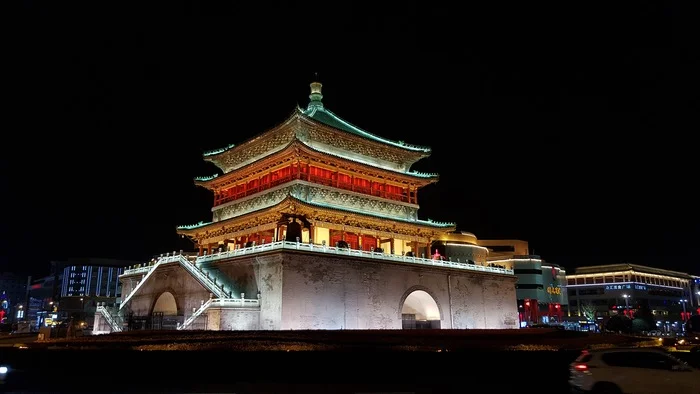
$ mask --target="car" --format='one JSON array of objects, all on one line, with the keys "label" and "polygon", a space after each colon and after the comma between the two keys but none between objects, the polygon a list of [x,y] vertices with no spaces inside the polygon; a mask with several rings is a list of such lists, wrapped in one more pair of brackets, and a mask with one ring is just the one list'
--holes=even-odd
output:
[{"label": "car", "polygon": [[569,384],[573,392],[603,394],[612,394],[635,393],[635,394],[676,392],[683,393],[697,393],[700,382],[700,371],[677,359],[665,350],[658,348],[613,348],[598,350],[584,350],[574,362],[570,364],[570,373]]},{"label": "car", "polygon": [[675,343],[676,350],[681,350],[700,353],[700,334],[693,334],[692,336],[690,335],[683,337],[678,338]]}]

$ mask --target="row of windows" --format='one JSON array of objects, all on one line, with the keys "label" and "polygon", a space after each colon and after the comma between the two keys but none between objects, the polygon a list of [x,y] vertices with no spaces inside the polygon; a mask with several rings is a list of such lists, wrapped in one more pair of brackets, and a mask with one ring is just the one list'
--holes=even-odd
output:
[{"label": "row of windows", "polygon": [[688,282],[684,280],[676,279],[661,278],[653,276],[648,276],[641,274],[615,274],[613,275],[601,275],[593,277],[585,277],[567,278],[567,283],[570,285],[595,284],[611,283],[634,282],[675,287],[688,287]]},{"label": "row of windows", "polygon": [[[680,298],[684,296],[684,292],[681,290],[670,289],[664,288],[650,288],[646,293],[647,295],[652,296],[671,298]],[[597,288],[577,289],[569,289],[568,293],[570,297],[581,296],[601,295],[606,293],[606,290],[602,287],[595,287]],[[613,291],[612,294],[619,294],[619,291]],[[641,294],[645,294],[643,291]]]}]

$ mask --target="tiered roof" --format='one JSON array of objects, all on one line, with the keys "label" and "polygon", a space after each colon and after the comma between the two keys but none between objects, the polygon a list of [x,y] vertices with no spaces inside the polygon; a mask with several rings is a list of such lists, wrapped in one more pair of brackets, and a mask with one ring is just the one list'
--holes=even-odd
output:
[{"label": "tiered roof", "polygon": [[[353,167],[369,172],[382,173],[389,177],[401,179],[409,179],[419,185],[422,186],[438,181],[439,177],[438,173],[425,173],[414,171],[398,171],[394,169],[388,169],[378,168],[368,163],[361,162],[338,155],[323,152],[302,143],[295,139],[282,149],[275,152],[278,154],[293,150],[296,152],[320,153],[337,158],[339,162],[352,163]],[[258,161],[244,165],[238,168],[236,172],[231,172],[221,175],[217,174],[213,174],[209,176],[194,177],[195,184],[210,189],[215,189],[230,182],[234,174],[244,174],[247,168],[252,168],[261,160],[265,160],[265,156]]]},{"label": "tiered roof", "polygon": [[[281,124],[238,145],[231,144],[225,147],[203,153],[204,159],[213,163],[226,173],[238,168],[242,163],[232,164],[229,157],[245,150],[247,146],[251,146],[275,133],[288,135],[289,139],[277,138],[278,145],[269,147],[257,157],[252,157],[246,162],[255,161],[277,152],[293,141],[299,141],[308,146],[327,154],[336,156],[362,163],[362,154],[346,151],[339,147],[321,143],[308,136],[308,132],[282,133],[303,123],[300,128],[325,130],[343,135],[349,135],[358,139],[358,143],[367,144],[374,147],[374,152],[382,149],[393,152],[395,157],[401,157],[401,162],[384,168],[394,167],[394,169],[412,175],[428,177],[435,176],[435,174],[423,174],[408,170],[411,165],[422,158],[429,156],[431,151],[429,147],[408,144],[403,141],[395,141],[377,136],[362,129],[346,121],[324,107],[322,102],[321,83],[313,82],[311,86],[310,102],[306,109],[297,107],[288,119]],[[371,165],[382,167],[382,163],[372,160]]]},{"label": "tiered roof", "polygon": [[408,150],[419,152],[430,153],[431,149],[429,147],[407,144],[402,141],[394,141],[380,137],[361,129],[344,120],[329,110],[325,108],[322,102],[321,83],[315,82],[311,84],[312,93],[309,97],[310,101],[307,109],[302,111],[303,115],[314,120],[336,129],[378,142]]},{"label": "tiered roof", "polygon": [[[311,84],[310,101],[306,109],[297,107],[287,120],[275,127],[238,145],[229,145],[223,148],[204,153],[204,159],[217,165],[224,173],[194,178],[197,185],[216,190],[246,175],[249,167],[252,172],[258,164],[279,155],[289,155],[292,149],[297,154],[320,154],[337,159],[339,163],[370,174],[380,174],[382,178],[408,182],[420,187],[437,181],[439,174],[410,171],[411,165],[422,158],[429,156],[431,151],[429,147],[413,145],[384,138],[368,132],[342,119],[322,105],[321,83],[315,82]],[[315,202],[301,200],[290,194],[284,201],[260,210],[280,209],[289,203],[322,211],[351,214],[385,223],[409,224],[425,230],[432,229],[446,231],[455,230],[455,224],[408,218],[389,218],[368,212],[357,212]],[[221,226],[229,227],[242,216],[225,220],[178,227],[178,232],[188,235],[209,231]]]}]

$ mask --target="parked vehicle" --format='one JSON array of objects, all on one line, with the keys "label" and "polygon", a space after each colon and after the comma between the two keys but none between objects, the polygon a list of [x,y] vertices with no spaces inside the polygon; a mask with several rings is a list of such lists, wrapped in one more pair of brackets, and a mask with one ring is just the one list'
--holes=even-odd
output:
[{"label": "parked vehicle", "polygon": [[647,394],[670,393],[674,392],[683,393],[697,393],[700,382],[700,371],[677,359],[664,350],[656,348],[617,348],[603,350],[585,351],[570,365],[570,375],[569,384],[574,392],[602,394],[620,394],[624,393]]}]

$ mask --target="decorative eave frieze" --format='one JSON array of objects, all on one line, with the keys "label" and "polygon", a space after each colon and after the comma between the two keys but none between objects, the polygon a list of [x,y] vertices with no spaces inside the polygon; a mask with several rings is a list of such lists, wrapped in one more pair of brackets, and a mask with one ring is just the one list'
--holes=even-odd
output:
[{"label": "decorative eave frieze", "polygon": [[196,185],[215,191],[222,190],[261,175],[268,171],[300,161],[310,164],[316,163],[326,167],[333,168],[349,174],[356,174],[372,179],[379,179],[402,185],[409,185],[419,188],[438,181],[438,174],[431,174],[393,171],[380,168],[364,163],[318,151],[297,140],[293,140],[283,148],[265,157],[248,164],[236,170],[220,176],[215,175],[208,177],[195,178]]},{"label": "decorative eave frieze", "polygon": [[226,174],[284,147],[294,139],[301,141],[310,146],[336,155],[350,157],[363,157],[382,163],[382,166],[399,171],[408,171],[411,165],[422,158],[429,156],[429,151],[417,151],[364,138],[329,126],[308,117],[296,110],[288,119],[279,125],[265,132],[238,145],[216,150],[204,155],[204,159],[213,163]]},{"label": "decorative eave frieze", "polygon": [[230,219],[191,228],[178,227],[178,233],[192,238],[201,244],[217,242],[249,234],[253,232],[273,229],[279,222],[283,214],[304,216],[312,223],[334,229],[356,232],[374,236],[398,238],[423,242],[427,242],[445,233],[456,230],[453,225],[421,222],[407,222],[395,220],[364,214],[345,211],[336,208],[324,207],[305,203],[293,197],[289,196],[276,205]]}]

